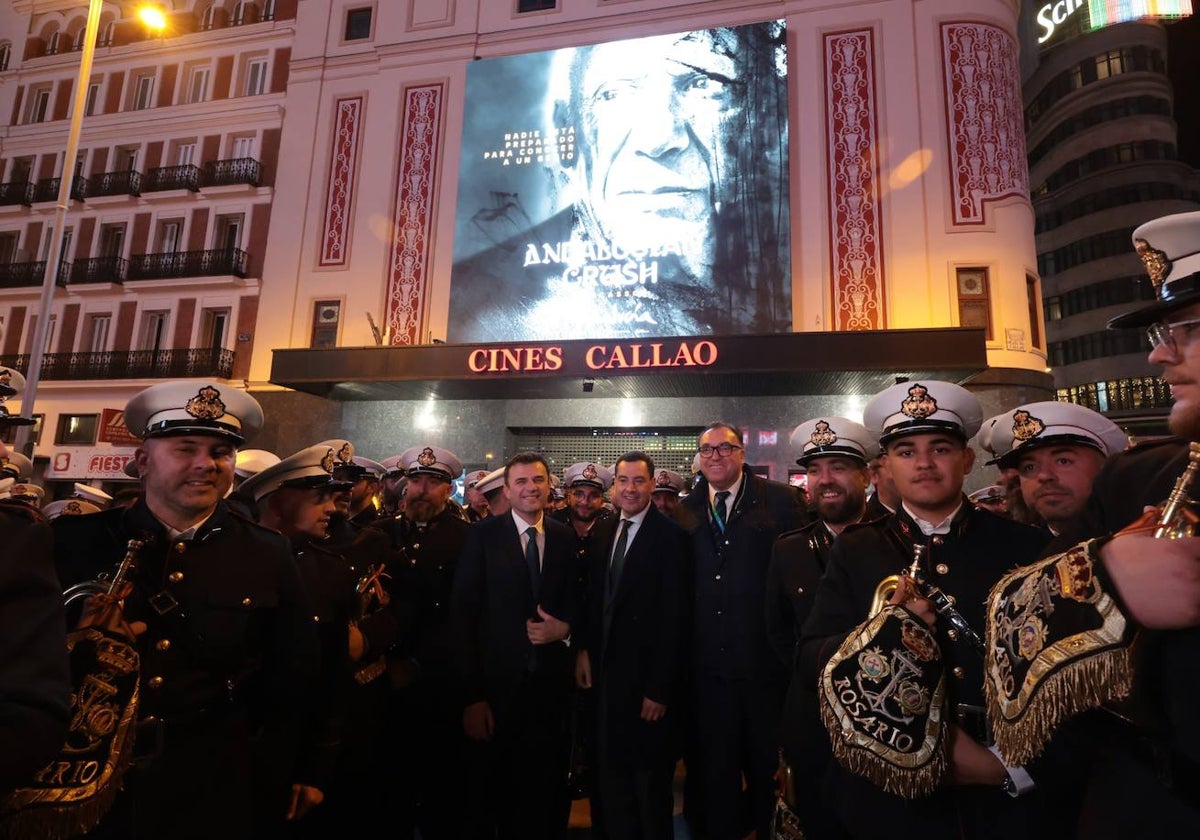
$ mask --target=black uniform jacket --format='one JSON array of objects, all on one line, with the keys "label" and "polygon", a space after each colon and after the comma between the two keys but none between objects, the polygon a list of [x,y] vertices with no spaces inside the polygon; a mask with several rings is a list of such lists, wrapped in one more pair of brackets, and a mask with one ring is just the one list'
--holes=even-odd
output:
[{"label": "black uniform jacket", "polygon": [[491,682],[507,682],[530,671],[571,679],[574,657],[567,644],[561,641],[537,646],[537,651],[527,637],[526,620],[537,619],[537,605],[550,615],[574,625],[578,618],[573,530],[544,516],[545,543],[540,576],[540,589],[536,597],[513,515],[507,514],[478,522],[468,527],[466,543],[458,560],[451,603],[451,620],[454,628],[456,672],[461,684],[463,706],[489,698]]},{"label": "black uniform jacket", "polygon": [[378,521],[373,527],[381,529],[389,538],[400,561],[391,585],[397,596],[396,602],[412,612],[410,627],[392,655],[414,660],[425,678],[433,676],[447,678],[452,677],[453,638],[449,623],[450,604],[456,566],[471,524],[448,506],[427,524],[419,524],[402,514],[390,519]]},{"label": "black uniform jacket", "polygon": [[388,598],[386,606],[369,598],[365,604],[361,599],[355,613],[358,628],[363,635],[366,648],[359,665],[363,665],[386,653],[410,631],[414,620],[415,605],[403,596],[399,583],[404,577],[407,560],[401,552],[394,549],[387,534],[375,527],[361,527],[339,517],[331,520],[328,538],[320,546],[344,558],[357,583],[369,570],[383,567],[382,584]]},{"label": "black uniform jacket", "polygon": [[[1121,712],[1129,721],[1103,711],[1089,715],[1086,723],[1093,727],[1093,741],[1103,747],[1100,759],[1093,764],[1092,792],[1085,813],[1085,830],[1098,837],[1167,837],[1194,833],[1200,822],[1200,728],[1196,721],[1197,699],[1200,695],[1200,627],[1186,630],[1141,632],[1135,649],[1133,703]],[[1174,438],[1141,444],[1111,458],[1097,477],[1077,536],[1088,537],[1109,535],[1138,519],[1146,505],[1162,505],[1188,463],[1188,441]],[[1200,493],[1193,484],[1190,494],[1195,499]],[[1105,589],[1119,597],[1110,583]],[[1097,573],[1105,577],[1102,566]]]},{"label": "black uniform jacket", "polygon": [[255,812],[282,816],[287,787],[294,779],[297,732],[318,667],[317,640],[310,606],[287,540],[277,533],[236,515],[222,501],[190,541],[172,541],[141,499],[129,509],[111,509],[92,515],[60,517],[53,522],[56,565],[64,587],[114,571],[131,538],[147,541],[138,553],[133,592],[125,599],[125,618],[149,625],[138,638],[141,679],[138,744],[143,769],[126,775],[125,796],[135,798],[133,837],[253,837]]},{"label": "black uniform jacket", "polygon": [[[925,537],[903,508],[892,516],[846,528],[832,546],[828,568],[820,583],[813,607],[802,631],[799,674],[816,687],[821,669],[850,633],[867,618],[876,587],[884,578],[907,570],[912,562],[914,542],[928,547],[922,566],[927,581],[955,599],[955,606],[980,637],[985,635],[985,600],[992,585],[1007,571],[1035,560],[1050,534],[977,509],[964,498],[947,534]],[[899,836],[915,836],[914,832],[927,831],[929,837],[970,837],[989,826],[995,830],[1027,830],[1026,802],[1012,799],[998,789],[945,787],[927,799],[908,801],[886,793],[832,761],[825,791],[843,823],[856,836],[876,836],[881,831],[894,831]],[[983,709],[983,657],[962,640],[950,640],[947,621],[938,620],[936,633],[945,663],[947,692],[953,715],[964,704]],[[980,728],[983,718],[973,709],[967,730]],[[986,739],[982,732],[975,733],[976,740]]]},{"label": "black uniform jacket", "polygon": [[698,674],[733,679],[770,679],[783,683],[787,674],[768,643],[764,610],[766,579],[773,543],[780,534],[797,529],[805,523],[805,514],[795,490],[787,485],[763,479],[744,469],[742,487],[731,508],[725,532],[721,533],[709,517],[709,486],[703,478],[679,506],[687,511],[686,527],[692,538],[694,569],[694,599],[692,651],[693,664]]},{"label": "black uniform jacket", "polygon": [[[615,539],[592,547],[585,622],[573,640],[588,651],[597,702],[603,704],[607,733],[606,748],[612,762],[638,768],[655,768],[674,763],[682,733],[681,694],[686,659],[688,536],[679,525],[650,506],[631,543],[627,547],[622,571],[615,592],[608,586],[609,562]],[[667,706],[667,714],[658,722],[647,722],[640,719],[643,697]]]},{"label": "black uniform jacket", "polygon": [[312,608],[312,620],[317,630],[320,648],[320,676],[310,695],[312,701],[307,737],[302,745],[298,780],[325,790],[331,784],[342,742],[348,693],[352,683],[352,677],[348,646],[348,627],[357,612],[356,576],[346,559],[322,545],[314,545],[305,540],[295,548],[295,559]]},{"label": "black uniform jacket", "polygon": [[67,655],[62,590],[53,566],[51,530],[36,510],[18,502],[0,502],[0,533],[4,533],[6,544],[0,560],[0,744],[0,794],[25,780],[58,754],[67,731],[71,687]]}]

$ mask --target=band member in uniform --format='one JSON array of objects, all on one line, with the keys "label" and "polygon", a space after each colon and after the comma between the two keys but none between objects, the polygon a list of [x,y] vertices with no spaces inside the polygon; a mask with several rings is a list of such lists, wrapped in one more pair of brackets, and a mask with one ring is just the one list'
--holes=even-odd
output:
[{"label": "band member in uniform", "polygon": [[789,674],[770,647],[764,615],[765,590],[772,545],[779,534],[796,529],[805,523],[805,514],[795,488],[759,477],[747,469],[741,431],[725,422],[711,423],[697,438],[701,480],[680,506],[687,516],[685,527],[691,535],[693,563],[692,680],[691,702],[694,719],[688,754],[688,774],[699,772],[700,822],[705,840],[732,840],[754,830],[766,838],[773,805],[773,775],[778,765],[778,723]]},{"label": "band member in uniform", "polygon": [[383,473],[380,478],[379,505],[379,518],[384,519],[394,518],[403,512],[407,479],[406,474],[406,468],[401,455],[392,455],[380,462],[384,469]]},{"label": "band member in uniform", "polygon": [[594,690],[592,726],[593,761],[592,822],[598,840],[669,840],[673,836],[671,784],[682,743],[685,646],[689,538],[682,528],[651,504],[655,473],[652,460],[643,452],[630,452],[616,461],[613,500],[620,512],[614,539],[591,552],[589,592],[576,655],[576,684],[583,690]]},{"label": "band member in uniform", "polygon": [[1064,402],[1048,401],[1022,405],[1002,415],[992,431],[991,444],[997,455],[995,462],[1001,470],[1016,469],[1023,501],[1056,536],[1062,534],[1082,511],[1091,494],[1094,479],[1108,458],[1125,449],[1129,442],[1124,432],[1108,418],[1086,407]]},{"label": "band member in uniform", "polygon": [[586,579],[588,546],[605,542],[611,537],[616,517],[605,505],[605,496],[612,484],[613,472],[599,463],[585,461],[573,464],[565,469],[563,483],[567,492],[568,506],[551,514],[552,519],[573,526],[578,544],[576,553],[582,579]]},{"label": "band member in uniform", "polygon": [[[51,531],[37,509],[19,501],[0,500],[0,534],[4,534],[5,548],[0,561],[0,667],[0,834],[4,834],[3,796],[57,756],[67,730],[71,688],[66,645],[66,629],[61,586],[54,570]],[[0,369],[0,388],[12,388],[12,370]],[[0,408],[0,427],[9,426],[9,415]],[[8,456],[8,448],[0,441],[0,457]]]},{"label": "band member in uniform", "polygon": [[884,462],[882,455],[878,455],[869,462],[868,466],[873,490],[867,502],[866,520],[873,520],[895,512],[900,504],[900,499],[893,477]]},{"label": "band member in uniform", "polygon": [[461,739],[460,710],[450,701],[454,688],[449,610],[456,565],[470,525],[448,505],[456,478],[463,472],[460,460],[453,452],[431,444],[417,444],[402,452],[399,461],[406,471],[406,499],[403,514],[376,524],[389,537],[393,549],[408,561],[397,572],[393,587],[411,607],[414,616],[407,637],[389,656],[389,676],[393,690],[391,755],[400,775],[396,819],[401,837],[411,837],[414,825],[418,826],[423,840],[440,840],[453,834],[459,817],[461,769],[457,761]]},{"label": "band member in uniform", "polygon": [[[819,691],[819,701],[835,754],[824,786],[828,801],[851,837],[876,838],[883,832],[905,837],[937,838],[1026,836],[1037,827],[1031,776],[1022,768],[1007,768],[988,747],[983,702],[983,662],[977,639],[983,632],[983,600],[989,588],[1011,567],[1034,560],[1049,535],[973,507],[961,490],[975,459],[967,441],[979,428],[983,414],[975,397],[955,383],[924,380],[893,385],[871,399],[864,411],[864,424],[876,435],[902,501],[895,515],[845,528],[834,544],[802,635],[799,669]],[[876,623],[867,620],[890,577],[909,569],[953,600],[954,620],[938,612],[907,577],[897,577],[888,603],[904,604],[902,645],[868,639]],[[844,661],[860,670],[843,682],[832,669]],[[941,664],[940,679],[921,680]],[[918,733],[899,729],[916,721]]]},{"label": "band member in uniform", "polygon": [[1008,517],[1007,491],[1005,487],[999,484],[986,486],[967,495],[968,501],[980,508],[1000,516]]},{"label": "band member in uniform", "polygon": [[467,823],[463,837],[497,837],[501,840],[549,840],[561,837],[566,831],[565,786],[569,748],[567,726],[574,657],[566,641],[578,614],[573,530],[542,514],[549,491],[549,467],[540,454],[524,453],[513,456],[505,467],[505,489],[512,511],[471,525],[456,573],[451,612],[458,644],[455,659],[459,679],[463,729],[468,738],[465,780],[458,793],[458,808]]},{"label": "band member in uniform", "polygon": [[659,468],[655,475],[655,485],[652,492],[652,501],[657,509],[666,516],[674,519],[683,492],[687,483],[683,476],[678,472]]},{"label": "band member in uniform", "polygon": [[477,470],[465,475],[463,480],[464,492],[464,497],[467,504],[465,509],[468,519],[472,523],[488,517],[490,513],[487,501],[482,492],[477,489],[478,483],[488,476],[488,470]]},{"label": "band member in uniform", "polygon": [[328,537],[328,526],[337,509],[333,495],[349,489],[349,482],[334,480],[335,453],[330,445],[320,444],[306,448],[245,480],[241,488],[255,500],[260,523],[279,532],[288,539],[305,587],[320,641],[320,675],[307,701],[309,717],[299,747],[299,760],[287,820],[302,821],[294,835],[313,838],[327,836],[325,827],[302,822],[310,811],[323,803],[337,768],[345,722],[347,691],[350,683],[349,628],[356,609],[355,587],[357,579],[347,561],[321,544]]},{"label": "band member in uniform", "polygon": [[64,587],[112,573],[133,538],[142,541],[123,615],[136,635],[141,684],[133,763],[113,806],[91,836],[132,840],[170,838],[256,838],[268,833],[287,813],[295,768],[291,758],[300,722],[300,699],[311,689],[317,668],[317,640],[311,612],[288,542],[283,536],[233,513],[222,500],[232,483],[236,449],[263,425],[261,406],[250,395],[223,383],[192,380],[159,384],[138,393],[125,405],[125,421],[143,441],[136,453],[144,496],[129,509],[115,508],[88,516],[62,516],[54,521],[56,565]]},{"label": "band member in uniform", "polygon": [[[352,673],[345,699],[346,708],[336,769],[326,783],[324,803],[304,821],[304,832],[313,837],[337,831],[352,834],[366,832],[376,824],[378,803],[394,795],[396,755],[381,735],[393,720],[393,697],[386,677],[387,653],[411,630],[412,608],[393,584],[401,569],[402,555],[394,551],[388,538],[381,530],[354,524],[351,515],[356,494],[363,492],[362,476],[378,464],[355,454],[353,444],[341,438],[322,442],[313,448],[323,456],[328,450],[333,452],[332,477],[337,483],[331,493],[335,512],[329,516],[327,534],[317,547],[346,561],[349,579],[344,594],[353,600],[347,636]],[[366,510],[376,511],[368,498]]]},{"label": "band member in uniform", "polygon": [[509,513],[510,509],[504,486],[504,467],[500,467],[480,479],[476,486],[483,495],[488,504],[490,517],[503,516]]},{"label": "band member in uniform", "polygon": [[[1135,229],[1132,239],[1155,289],[1155,302],[1109,321],[1110,328],[1145,328],[1151,344],[1149,361],[1160,366],[1174,398],[1168,425],[1177,437],[1141,443],[1111,457],[1096,477],[1076,536],[1094,538],[1010,576],[993,590],[989,603],[989,685],[999,746],[1012,761],[1039,754],[1052,734],[1058,742],[1064,722],[1089,727],[1096,752],[1074,770],[1088,775],[1088,791],[1079,825],[1079,838],[1146,838],[1190,836],[1200,824],[1200,738],[1193,717],[1200,681],[1200,540],[1194,536],[1192,449],[1200,439],[1200,343],[1196,327],[1200,322],[1200,212],[1162,216]],[[1019,660],[1010,655],[1010,627],[1038,625],[1037,645],[1022,645]],[[1045,600],[1023,601],[1013,595],[1027,589],[1046,593]]]},{"label": "band member in uniform", "polygon": [[795,786],[793,807],[803,820],[807,834],[815,838],[840,837],[836,816],[824,805],[819,788],[830,757],[829,743],[818,712],[815,685],[796,670],[799,635],[812,605],[818,582],[825,571],[832,542],[847,526],[863,520],[866,510],[866,489],[871,483],[867,464],[879,446],[863,425],[839,416],[824,416],[801,423],[791,434],[791,448],[799,453],[795,463],[806,468],[809,493],[817,520],[797,530],[782,535],[774,544],[768,574],[765,606],[769,637],[781,662],[791,674],[780,730],[780,743]]}]

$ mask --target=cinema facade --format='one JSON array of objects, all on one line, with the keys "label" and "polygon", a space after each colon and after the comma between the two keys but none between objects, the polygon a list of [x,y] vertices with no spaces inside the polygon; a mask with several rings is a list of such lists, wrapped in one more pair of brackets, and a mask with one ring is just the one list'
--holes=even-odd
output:
[{"label": "cinema facade", "polygon": [[[251,118],[268,126],[270,172],[251,193],[231,196],[203,189],[182,199],[211,208],[208,227],[233,200],[269,205],[268,222],[249,231],[259,255],[223,281],[235,303],[221,346],[236,358],[223,377],[261,399],[269,424],[255,444],[284,455],[322,439],[344,436],[379,460],[423,440],[451,448],[469,468],[494,467],[518,449],[541,448],[560,469],[579,457],[610,461],[626,449],[646,448],[665,466],[687,471],[697,429],[719,418],[743,427],[749,463],[780,480],[795,470],[788,434],[797,423],[822,412],[859,418],[867,398],[902,377],[952,379],[975,390],[990,415],[1015,402],[1051,398],[1023,130],[1015,0],[847,2],[820,8],[806,2],[612,0],[548,3],[415,0],[401,4],[306,0],[242,22],[274,43],[269,111],[231,110],[227,119]],[[594,194],[596,162],[585,158],[604,130],[628,138],[656,129],[699,145],[712,213],[682,226],[675,196],[615,205],[627,229],[614,235]],[[97,414],[150,382],[144,377],[98,385],[53,381],[43,385],[48,431],[59,403],[78,413],[93,395]],[[668,76],[666,108],[647,106],[645,78],[669,64],[697,69],[695,79]],[[166,39],[203,61],[208,29]],[[110,290],[123,303],[149,312],[137,283]],[[163,283],[155,294],[178,324],[204,308],[164,304]],[[177,16],[205,20],[205,4],[176,2]],[[200,333],[179,327],[164,332],[182,349]],[[36,454],[52,460],[62,448],[45,433]],[[626,54],[653,67],[623,74]],[[139,332],[132,329],[114,339],[135,351]],[[198,106],[176,103],[166,110],[180,118]],[[94,446],[126,453],[128,442]]]}]

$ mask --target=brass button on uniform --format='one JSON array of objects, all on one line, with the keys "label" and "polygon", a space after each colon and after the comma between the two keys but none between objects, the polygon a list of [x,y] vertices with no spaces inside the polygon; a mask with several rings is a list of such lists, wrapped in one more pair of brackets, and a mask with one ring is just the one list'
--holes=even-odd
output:
[{"label": "brass button on uniform", "polygon": [[184,553],[187,547],[185,541],[180,541],[174,544],[174,551],[177,553]]},{"label": "brass button on uniform", "polygon": [[938,563],[935,568],[939,575],[944,575],[948,574],[949,570],[949,566],[944,563]]},{"label": "brass button on uniform", "polygon": [[803,587],[797,587],[796,592],[797,595],[801,595],[804,591]]},{"label": "brass button on uniform", "polygon": [[155,689],[161,687],[164,681],[161,676],[155,676],[150,678],[148,682],[148,686]]},{"label": "brass button on uniform", "polygon": [[939,546],[943,544],[944,540],[940,535],[934,535],[931,541],[933,545],[937,545]]},{"label": "brass button on uniform", "polygon": [[171,647],[171,640],[164,638],[159,640],[155,644],[155,649],[161,651],[168,651]]},{"label": "brass button on uniform", "polygon": [[174,571],[168,576],[168,580],[173,583],[177,583],[181,582],[184,578],[184,574],[180,571]]},{"label": "brass button on uniform", "polygon": [[958,633],[955,629],[951,629],[947,631],[948,638],[952,641],[957,641],[958,637]]},{"label": "brass button on uniform", "polygon": [[961,666],[957,666],[953,668],[953,674],[956,678],[961,679],[963,678],[965,674],[964,670]]},{"label": "brass button on uniform", "polygon": [[250,607],[253,603],[251,597],[245,597],[242,601],[242,605],[245,607]]}]

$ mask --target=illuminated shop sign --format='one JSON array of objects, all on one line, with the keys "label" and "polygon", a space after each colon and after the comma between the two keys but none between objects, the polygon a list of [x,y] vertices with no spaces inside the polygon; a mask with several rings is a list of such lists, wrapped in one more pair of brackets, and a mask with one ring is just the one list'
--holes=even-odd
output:
[{"label": "illuminated shop sign", "polygon": [[1087,3],[1082,0],[1058,0],[1058,2],[1046,4],[1038,10],[1036,18],[1040,31],[1038,37],[1038,44],[1044,44],[1053,36],[1056,28],[1066,22],[1069,17],[1076,13],[1082,8],[1087,14]]},{"label": "illuminated shop sign", "polygon": [[568,346],[565,354],[564,346],[550,345],[476,348],[467,353],[467,366],[471,373],[561,372],[577,371],[604,372],[655,369],[690,369],[710,367],[717,362],[719,355],[717,344],[712,340],[677,341],[657,341],[642,343],[598,343],[585,346],[576,343]]},{"label": "illuminated shop sign", "polygon": [[786,39],[782,21],[625,40],[560,50],[479,60],[468,64],[451,280],[448,341],[458,343],[605,339],[787,332],[792,328],[788,199]]}]

